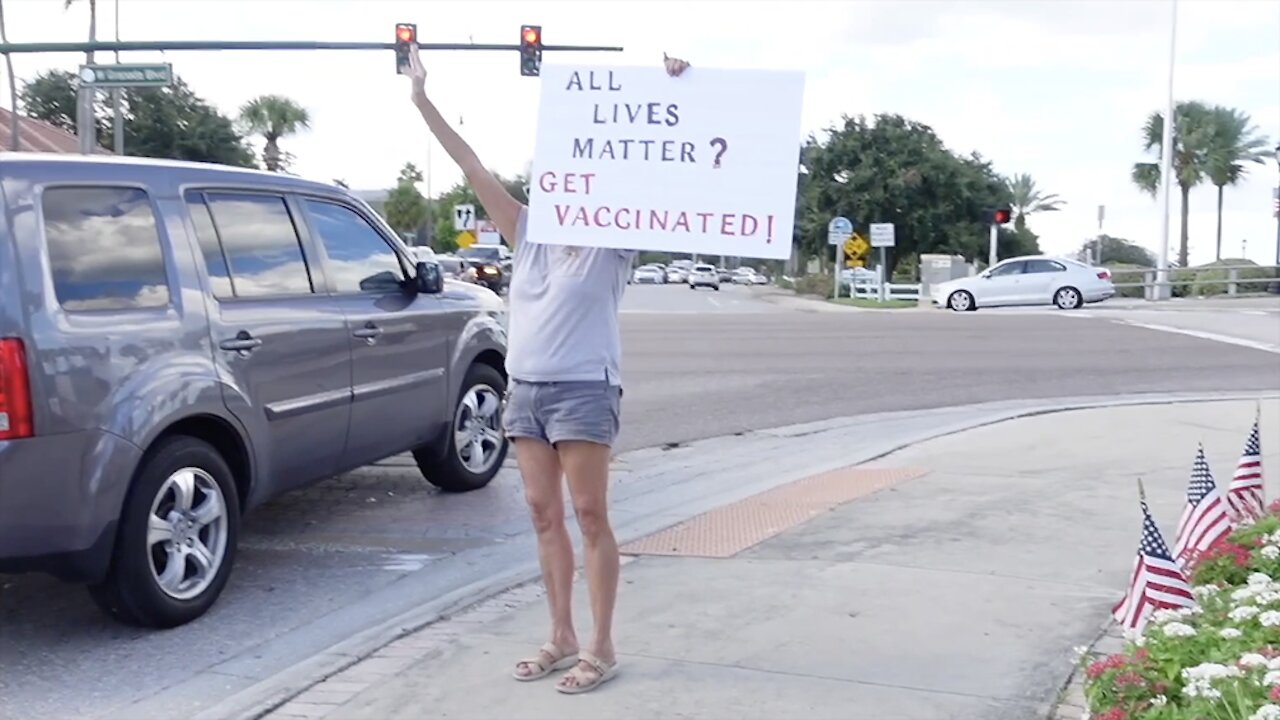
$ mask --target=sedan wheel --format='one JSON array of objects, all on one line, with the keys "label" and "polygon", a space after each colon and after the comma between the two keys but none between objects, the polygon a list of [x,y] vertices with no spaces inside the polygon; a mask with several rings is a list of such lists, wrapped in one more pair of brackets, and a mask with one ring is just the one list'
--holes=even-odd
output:
[{"label": "sedan wheel", "polygon": [[1080,308],[1083,304],[1082,297],[1078,290],[1073,287],[1068,286],[1059,289],[1054,296],[1054,303],[1058,308],[1067,310]]},{"label": "sedan wheel", "polygon": [[948,299],[948,306],[951,310],[959,312],[968,311],[974,308],[974,302],[973,297],[968,291],[960,290],[951,294]]}]

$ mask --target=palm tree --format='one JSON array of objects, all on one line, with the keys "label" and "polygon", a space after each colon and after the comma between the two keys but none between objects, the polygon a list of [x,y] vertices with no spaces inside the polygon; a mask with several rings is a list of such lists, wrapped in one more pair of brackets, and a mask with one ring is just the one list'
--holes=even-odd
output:
[{"label": "palm tree", "polygon": [[1221,261],[1223,200],[1225,186],[1235,184],[1248,172],[1245,163],[1262,163],[1271,156],[1268,139],[1260,134],[1257,127],[1252,125],[1250,116],[1242,111],[1216,105],[1212,110],[1212,132],[1207,149],[1206,175],[1217,191],[1216,259]]},{"label": "palm tree", "polygon": [[308,111],[292,99],[278,95],[262,95],[248,102],[240,109],[240,119],[248,128],[250,132],[262,135],[265,141],[263,156],[264,165],[268,171],[278,172],[282,170],[284,157],[278,145],[280,139],[310,127],[310,117]]},{"label": "palm tree", "polygon": [[[1180,240],[1178,261],[1180,267],[1188,267],[1189,227],[1189,196],[1192,189],[1204,179],[1207,166],[1206,150],[1212,130],[1211,109],[1200,101],[1184,101],[1175,105],[1173,134],[1172,166],[1180,192]],[[1135,163],[1131,174],[1132,180],[1140,188],[1154,196],[1161,183],[1161,169],[1159,163]],[[1157,110],[1151,114],[1143,128],[1144,150],[1159,155],[1162,149],[1164,118]]]},{"label": "palm tree", "polygon": [[1021,229],[1026,228],[1026,216],[1036,213],[1058,211],[1067,203],[1056,194],[1050,193],[1043,193],[1037,188],[1034,179],[1028,174],[1024,173],[1015,175],[1006,182],[1012,198],[1012,208],[1015,214],[1014,228]]}]

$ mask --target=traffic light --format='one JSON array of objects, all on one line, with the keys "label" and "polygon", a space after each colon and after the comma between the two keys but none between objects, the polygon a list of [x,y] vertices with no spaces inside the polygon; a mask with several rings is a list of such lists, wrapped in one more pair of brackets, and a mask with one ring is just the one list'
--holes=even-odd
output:
[{"label": "traffic light", "polygon": [[521,29],[520,46],[521,64],[520,68],[522,76],[536,77],[540,75],[540,68],[542,57],[542,47],[541,26],[523,25]]},{"label": "traffic light", "polygon": [[395,49],[397,74],[405,74],[410,64],[410,53],[417,46],[416,29],[416,24],[404,23],[397,23],[395,34]]},{"label": "traffic light", "polygon": [[1012,218],[1011,208],[1007,207],[1001,207],[1003,208],[989,209],[984,210],[982,218],[984,224],[1004,225],[1010,222]]}]

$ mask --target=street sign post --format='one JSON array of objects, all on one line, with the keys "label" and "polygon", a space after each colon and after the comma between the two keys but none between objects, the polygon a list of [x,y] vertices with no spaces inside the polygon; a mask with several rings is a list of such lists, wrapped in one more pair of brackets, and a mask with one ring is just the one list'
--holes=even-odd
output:
[{"label": "street sign post", "polygon": [[79,70],[79,78],[83,86],[96,89],[134,87],[165,87],[171,84],[173,76],[171,63],[161,64],[104,64],[82,65]]},{"label": "street sign post", "polygon": [[879,270],[880,292],[880,301],[884,303],[888,298],[886,281],[887,267],[886,248],[895,247],[895,227],[893,223],[873,223],[869,225],[871,246],[880,250],[879,254],[880,266]]},{"label": "street sign post", "polygon": [[454,229],[458,231],[472,231],[476,229],[476,224],[475,207],[471,204],[458,204],[453,207],[454,219]]},{"label": "street sign post", "polygon": [[833,282],[833,298],[840,298],[839,290],[842,266],[842,256],[843,244],[853,236],[853,224],[851,220],[842,216],[837,216],[830,221],[828,227],[828,243],[834,247]]}]

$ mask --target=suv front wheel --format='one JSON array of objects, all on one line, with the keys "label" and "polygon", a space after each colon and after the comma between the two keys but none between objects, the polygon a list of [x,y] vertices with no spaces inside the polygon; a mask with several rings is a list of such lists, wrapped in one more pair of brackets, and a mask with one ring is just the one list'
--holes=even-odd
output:
[{"label": "suv front wheel", "polygon": [[238,535],[240,512],[234,477],[222,456],[209,444],[195,437],[177,436],[160,441],[147,455],[130,490],[122,512],[113,560],[106,580],[89,588],[93,600],[108,613],[127,624],[160,628],[176,627],[200,617],[214,604],[226,584],[233,563]]},{"label": "suv front wheel", "polygon": [[442,459],[424,447],[415,451],[414,456],[420,471],[429,482],[447,492],[467,492],[485,487],[499,471],[507,454],[508,442],[502,427],[503,398],[506,391],[506,380],[495,368],[483,364],[474,364],[467,372],[455,405],[447,440],[448,446]]}]

